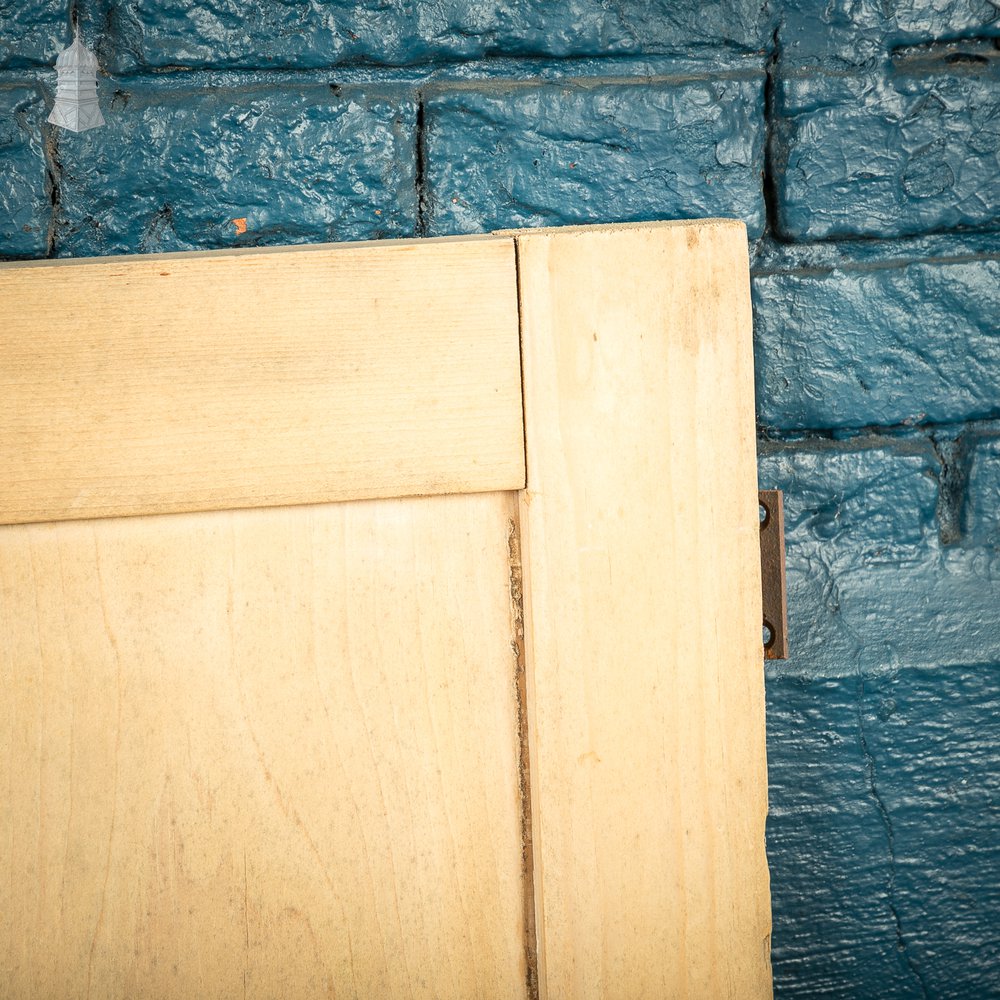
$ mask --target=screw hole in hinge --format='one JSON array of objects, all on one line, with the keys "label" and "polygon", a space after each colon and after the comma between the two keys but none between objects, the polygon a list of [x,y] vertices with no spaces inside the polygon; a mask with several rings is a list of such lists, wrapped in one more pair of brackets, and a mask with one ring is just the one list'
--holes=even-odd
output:
[{"label": "screw hole in hinge", "polygon": [[762,529],[766,527],[770,519],[770,512],[767,506],[763,503],[759,503],[759,514],[760,528]]},{"label": "screw hole in hinge", "polygon": [[764,619],[762,627],[762,641],[765,650],[769,649],[774,645],[775,639],[774,629],[768,621]]}]

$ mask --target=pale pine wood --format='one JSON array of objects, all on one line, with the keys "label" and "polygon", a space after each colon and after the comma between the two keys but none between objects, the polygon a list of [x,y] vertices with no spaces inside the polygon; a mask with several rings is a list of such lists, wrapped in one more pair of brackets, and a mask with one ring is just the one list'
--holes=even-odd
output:
[{"label": "pale pine wood", "polygon": [[0,523],[519,488],[524,480],[515,272],[510,238],[467,238],[459,240],[422,241],[0,265]]},{"label": "pale pine wood", "polygon": [[517,506],[514,493],[0,527],[0,911],[0,996],[24,998],[392,998],[516,998],[526,993],[514,663],[507,541]]},{"label": "pale pine wood", "polygon": [[[495,494],[0,527],[0,746],[0,995],[70,997],[531,997],[536,949],[543,998],[765,998],[770,995],[768,886],[763,844],[766,803],[752,382],[745,232],[737,223],[711,222],[518,233],[529,477],[521,499]],[[0,267],[0,303],[9,321],[0,336],[0,521],[92,517],[203,507],[262,506],[386,492],[482,489],[524,484],[513,238]],[[75,337],[55,329],[56,302],[97,274]],[[437,427],[464,457],[439,476]]]},{"label": "pale pine wood", "polygon": [[766,773],[751,333],[746,234],[741,223],[714,222],[548,231],[518,234],[528,478],[521,506],[536,903],[543,998],[756,1000],[770,996],[768,875],[765,856]]}]

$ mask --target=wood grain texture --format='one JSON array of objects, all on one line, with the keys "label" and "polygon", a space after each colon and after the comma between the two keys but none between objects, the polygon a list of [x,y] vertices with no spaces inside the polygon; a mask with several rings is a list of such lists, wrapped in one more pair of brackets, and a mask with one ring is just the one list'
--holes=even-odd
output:
[{"label": "wood grain texture", "polygon": [[513,998],[526,994],[512,617],[507,542],[516,499],[510,493],[0,527],[0,845],[0,996],[76,998],[310,997]]},{"label": "wood grain texture", "polygon": [[756,1000],[770,996],[768,875],[763,841],[767,803],[751,323],[746,238],[742,223],[713,222],[544,231],[518,234],[528,475],[521,510],[536,899],[543,998],[688,998]]},{"label": "wood grain texture", "polygon": [[0,523],[291,504],[360,498],[521,488],[524,478],[515,270],[510,238],[421,241],[0,265],[0,468]]}]

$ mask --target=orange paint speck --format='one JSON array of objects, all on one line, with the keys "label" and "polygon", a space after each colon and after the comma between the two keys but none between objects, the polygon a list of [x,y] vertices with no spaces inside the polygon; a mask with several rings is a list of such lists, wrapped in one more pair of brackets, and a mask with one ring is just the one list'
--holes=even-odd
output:
[{"label": "orange paint speck", "polygon": [[240,218],[231,219],[232,224],[235,226],[237,235],[242,235],[246,233],[247,229],[247,219],[244,217]]}]

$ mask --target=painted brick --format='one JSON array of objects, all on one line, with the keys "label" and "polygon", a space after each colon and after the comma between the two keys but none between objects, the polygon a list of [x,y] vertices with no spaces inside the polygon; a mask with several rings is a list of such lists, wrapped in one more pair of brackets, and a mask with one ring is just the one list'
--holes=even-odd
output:
[{"label": "painted brick", "polygon": [[928,75],[860,75],[834,77],[823,74],[786,80],[781,89],[783,121],[778,131],[776,180],[779,202],[779,224],[783,235],[799,240],[851,236],[891,237],[950,228],[992,226],[1000,219],[1000,64],[994,59],[986,65]]},{"label": "painted brick", "polygon": [[772,676],[766,682],[769,807],[766,835],[772,902],[772,967],[776,1000],[825,997],[834,1000],[855,1000],[908,984],[896,954],[896,933],[889,903],[885,831],[870,795],[869,773],[858,741],[858,680],[852,677],[833,679]]},{"label": "painted brick", "polygon": [[[964,524],[970,542],[994,549],[1000,549],[1000,439],[995,436],[972,435],[972,440],[966,444],[967,450],[966,458],[968,475]],[[1000,610],[995,615],[996,627],[1000,630]]]},{"label": "painted brick", "polygon": [[408,99],[375,94],[334,94],[328,86],[191,91],[149,86],[105,95],[107,128],[62,139],[63,189],[58,247],[59,255],[93,255],[283,243],[335,241],[413,235],[416,207],[414,163],[416,105]]},{"label": "painted brick", "polygon": [[472,58],[495,54],[514,55],[580,56],[675,51],[697,46],[728,46],[746,50],[761,49],[770,33],[759,4],[750,0],[727,0],[706,6],[694,0],[654,0],[640,4],[610,4],[601,0],[572,0],[558,4],[519,0],[499,0],[471,4],[462,0],[439,0],[410,4],[380,0],[349,3],[344,0],[305,0],[295,3],[246,3],[241,0],[209,0],[195,4],[182,0],[92,0],[84,5],[86,15],[99,25],[110,25],[100,49],[106,63],[119,72],[128,68],[170,66],[265,68],[315,68],[362,61],[393,65]]},{"label": "painted brick", "polygon": [[47,172],[44,148],[45,127],[43,123],[48,113],[39,89],[26,86],[0,86],[0,256],[39,257],[46,255],[52,207],[47,189]]},{"label": "painted brick", "polygon": [[888,3],[883,0],[782,0],[779,5],[781,53],[786,64],[796,66],[830,65],[839,67],[869,65],[882,61],[893,49],[939,40],[974,37],[997,37],[1000,33],[1000,9],[990,0],[940,0],[912,3]]},{"label": "painted brick", "polygon": [[929,439],[918,434],[898,440],[876,439],[868,448],[856,442],[827,442],[811,447],[762,442],[759,472],[761,487],[785,490],[790,660],[775,668],[784,676],[837,677],[858,673],[885,673],[901,667],[937,667],[983,661],[1000,662],[1000,548],[970,544],[944,545],[940,541],[939,503],[940,461]]},{"label": "painted brick", "polygon": [[752,235],[762,232],[764,215],[761,181],[763,157],[762,79],[757,77],[630,85],[497,87],[488,91],[460,90],[436,95],[427,102],[427,182],[430,199],[430,230],[435,234],[480,232],[499,228],[588,222],[724,216],[744,218]]},{"label": "painted brick", "polygon": [[782,430],[858,428],[875,425],[952,422],[1000,415],[1000,255],[972,255],[967,259],[911,261],[873,260],[816,271],[810,268],[754,276],[753,287],[758,415],[763,426]]},{"label": "painted brick", "polygon": [[927,669],[903,669],[874,677],[863,674],[836,679],[772,676],[767,681],[770,814],[767,833],[774,920],[772,940],[775,996],[784,1000],[853,1000],[928,997],[962,1000],[1000,996],[995,972],[1000,958],[1000,841],[996,831],[1000,806],[1000,733],[994,723],[1000,711],[1000,664],[982,663]]},{"label": "painted brick", "polygon": [[0,0],[0,68],[17,68],[34,65],[54,65],[57,54],[70,42],[69,0]]}]

